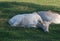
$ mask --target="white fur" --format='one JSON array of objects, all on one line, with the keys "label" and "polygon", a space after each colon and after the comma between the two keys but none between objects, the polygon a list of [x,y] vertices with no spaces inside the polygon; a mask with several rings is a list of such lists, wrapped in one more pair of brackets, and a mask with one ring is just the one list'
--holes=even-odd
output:
[{"label": "white fur", "polygon": [[41,16],[41,17],[43,21],[43,30],[48,32],[49,30],[48,31],[49,26],[51,23],[60,24],[60,15],[57,13],[50,11],[41,11],[37,13]]},{"label": "white fur", "polygon": [[14,16],[8,21],[11,26],[15,26],[24,27],[36,27],[39,22],[38,21],[38,20],[42,22],[42,20],[40,16],[35,12],[31,14],[21,14]]}]

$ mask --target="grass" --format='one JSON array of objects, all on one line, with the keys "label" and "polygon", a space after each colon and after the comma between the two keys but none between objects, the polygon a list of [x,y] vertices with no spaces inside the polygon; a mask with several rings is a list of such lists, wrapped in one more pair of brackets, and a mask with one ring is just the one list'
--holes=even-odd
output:
[{"label": "grass", "polygon": [[60,2],[59,0],[43,0],[45,1],[37,0],[39,1],[35,0],[29,0],[31,1],[27,0],[12,0],[14,1],[10,0],[11,1],[7,0],[0,0],[0,41],[60,41],[60,25],[56,25],[56,24],[50,26],[49,30],[51,31],[48,33],[44,33],[41,29],[37,29],[35,30],[31,28],[30,29],[26,28],[22,28],[16,27],[18,28],[12,27],[6,22],[11,18],[11,17],[18,14],[29,13],[35,12],[43,10],[52,10],[58,12],[60,12],[60,4],[59,6]]}]

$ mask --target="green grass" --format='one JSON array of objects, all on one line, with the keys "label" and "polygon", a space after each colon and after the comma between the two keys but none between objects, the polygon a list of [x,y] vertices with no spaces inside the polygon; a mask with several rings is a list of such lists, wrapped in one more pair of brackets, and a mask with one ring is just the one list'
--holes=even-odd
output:
[{"label": "green grass", "polygon": [[60,6],[60,0],[0,0],[1,1],[5,2],[3,1],[8,2],[26,2],[38,4],[45,5],[51,5],[56,6]]},{"label": "green grass", "polygon": [[12,27],[7,23],[9,19],[13,16],[18,14],[29,13],[35,12],[43,10],[50,10],[58,12],[60,12],[60,7],[59,3],[60,5],[60,0],[12,0],[14,1],[10,0],[11,1],[7,0],[0,0],[0,41],[60,41],[60,25],[56,25],[56,24],[50,26],[49,30],[51,31],[49,33],[45,33],[40,29],[38,29],[34,30],[33,28],[27,29],[29,28],[23,28],[15,27],[17,28]]}]

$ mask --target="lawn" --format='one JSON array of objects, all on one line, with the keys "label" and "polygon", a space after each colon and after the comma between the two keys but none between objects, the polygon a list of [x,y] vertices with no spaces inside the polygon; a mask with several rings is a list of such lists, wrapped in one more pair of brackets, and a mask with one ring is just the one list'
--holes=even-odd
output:
[{"label": "lawn", "polygon": [[14,1],[10,0],[0,0],[0,41],[60,41],[60,24],[56,25],[57,24],[50,25],[49,30],[51,32],[47,33],[44,32],[40,29],[38,29],[34,30],[33,28],[27,29],[29,28],[16,27],[12,27],[8,24],[8,20],[13,16],[18,14],[29,13],[40,11],[45,10],[50,10],[58,12],[60,12],[60,0],[12,0]]}]

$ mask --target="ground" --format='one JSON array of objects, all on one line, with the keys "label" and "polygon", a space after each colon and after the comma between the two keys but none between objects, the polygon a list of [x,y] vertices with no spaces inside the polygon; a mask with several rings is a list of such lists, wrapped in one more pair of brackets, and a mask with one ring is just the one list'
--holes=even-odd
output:
[{"label": "ground", "polygon": [[60,12],[60,0],[12,0],[14,1],[10,0],[0,0],[0,41],[60,41],[60,24],[56,25],[57,24],[50,25],[49,30],[50,32],[48,33],[44,33],[41,29],[38,29],[34,30],[33,28],[27,29],[29,28],[22,28],[18,27],[14,28],[16,27],[12,27],[8,24],[8,20],[13,16],[18,14],[29,13],[40,11],[45,10],[50,10],[58,12]]}]

